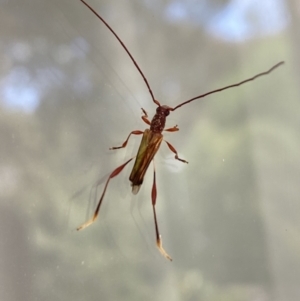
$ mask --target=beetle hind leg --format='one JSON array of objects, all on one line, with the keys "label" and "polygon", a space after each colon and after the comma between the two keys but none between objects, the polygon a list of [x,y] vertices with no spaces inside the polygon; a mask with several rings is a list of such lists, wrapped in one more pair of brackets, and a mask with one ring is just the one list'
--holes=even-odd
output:
[{"label": "beetle hind leg", "polygon": [[156,177],[155,168],[154,170],[153,179],[152,194],[151,192],[152,203],[154,218],[155,227],[156,237],[156,244],[159,250],[164,257],[169,260],[172,261],[172,259],[164,249],[162,245],[162,241],[161,236],[159,232],[157,219],[155,206],[156,204],[157,193],[156,182]]},{"label": "beetle hind leg", "polygon": [[109,176],[104,187],[102,194],[98,202],[98,204],[94,213],[92,217],[86,222],[77,228],[78,231],[83,229],[89,226],[90,225],[97,219],[102,202],[106,192],[106,190],[110,180],[118,175],[124,168],[134,157],[133,157],[120,166],[115,169]]}]

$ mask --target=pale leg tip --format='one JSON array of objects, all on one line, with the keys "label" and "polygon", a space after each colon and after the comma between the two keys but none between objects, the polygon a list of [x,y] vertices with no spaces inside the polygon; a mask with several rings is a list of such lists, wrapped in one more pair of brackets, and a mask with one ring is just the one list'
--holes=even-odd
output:
[{"label": "pale leg tip", "polygon": [[94,218],[90,220],[80,226],[76,229],[78,231],[83,229],[87,227],[93,223],[94,222]]},{"label": "pale leg tip", "polygon": [[172,259],[170,255],[166,252],[162,246],[162,241],[161,236],[157,241],[157,246],[160,252],[164,257],[170,261],[172,261]]}]

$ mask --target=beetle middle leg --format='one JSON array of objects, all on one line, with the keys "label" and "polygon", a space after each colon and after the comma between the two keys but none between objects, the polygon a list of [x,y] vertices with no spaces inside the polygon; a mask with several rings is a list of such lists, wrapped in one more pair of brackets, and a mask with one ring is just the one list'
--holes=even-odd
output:
[{"label": "beetle middle leg", "polygon": [[133,134],[134,135],[139,135],[143,134],[143,131],[137,130],[135,130],[133,131],[129,134],[127,138],[123,143],[122,145],[117,147],[112,147],[108,149],[112,150],[118,149],[122,148],[125,148],[131,135]]},{"label": "beetle middle leg", "polygon": [[165,140],[164,140],[168,146],[171,151],[175,154],[175,159],[180,161],[184,163],[188,163],[189,162],[185,160],[178,157],[178,154],[176,150],[170,143]]},{"label": "beetle middle leg", "polygon": [[[126,147],[129,139],[131,135],[140,135],[144,133],[144,132],[139,130],[135,130],[131,132],[121,146],[115,147],[111,147],[110,150],[112,150],[124,148]],[[142,118],[142,119],[146,124],[151,125],[151,123],[148,118],[147,112],[142,108],[142,110],[143,114],[141,118]]]}]

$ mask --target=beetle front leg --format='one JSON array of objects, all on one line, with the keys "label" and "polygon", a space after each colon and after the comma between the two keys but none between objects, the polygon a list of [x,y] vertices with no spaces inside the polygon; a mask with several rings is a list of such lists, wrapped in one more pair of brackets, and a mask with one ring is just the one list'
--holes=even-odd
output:
[{"label": "beetle front leg", "polygon": [[148,118],[147,112],[142,108],[141,109],[144,115],[141,116],[143,117],[141,117],[144,122],[149,125],[151,125],[151,123]]},{"label": "beetle front leg", "polygon": [[165,140],[164,140],[168,146],[171,151],[175,154],[175,159],[180,161],[184,163],[188,163],[189,162],[185,160],[178,157],[178,154],[176,150],[170,143]]},{"label": "beetle front leg", "polygon": [[179,131],[178,125],[176,125],[172,127],[164,130],[165,131],[172,132]]}]

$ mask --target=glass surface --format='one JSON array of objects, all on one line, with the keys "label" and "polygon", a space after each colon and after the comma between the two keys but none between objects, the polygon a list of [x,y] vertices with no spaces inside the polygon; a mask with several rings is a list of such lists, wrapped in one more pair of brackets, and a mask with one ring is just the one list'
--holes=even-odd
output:
[{"label": "glass surface", "polygon": [[164,132],[164,138],[176,148],[180,157],[187,160],[187,164],[174,160],[174,155],[163,141],[155,159],[157,190],[157,216],[164,247],[173,259],[172,263],[165,259],[156,248],[151,196],[153,168],[151,164],[138,195],[132,195],[129,179],[132,163],[110,182],[97,221],[79,233],[76,228],[91,217],[110,173],[136,154],[141,137],[133,135],[125,149],[110,151],[109,147],[121,145],[132,130],[143,130],[148,127],[140,118],[144,108],[151,119],[156,109],[143,80],[124,50],[100,20],[79,1],[11,0],[1,2],[0,23],[0,112],[1,116],[0,187],[1,198],[0,209],[1,242],[0,255],[0,300],[73,300],[161,300],[246,301],[259,300],[298,301],[300,293],[300,205],[299,198],[300,155],[299,90],[300,70],[300,8],[297,0],[249,1],[240,0],[224,1],[158,1],[88,0],[89,4],[109,23],[129,49],[147,78],[155,96],[161,103],[173,107],[186,100],[211,90],[240,81],[268,69],[282,59],[287,63],[272,73],[253,82],[192,102],[171,113],[167,120],[167,127],[178,125],[180,130],[174,133]]}]

